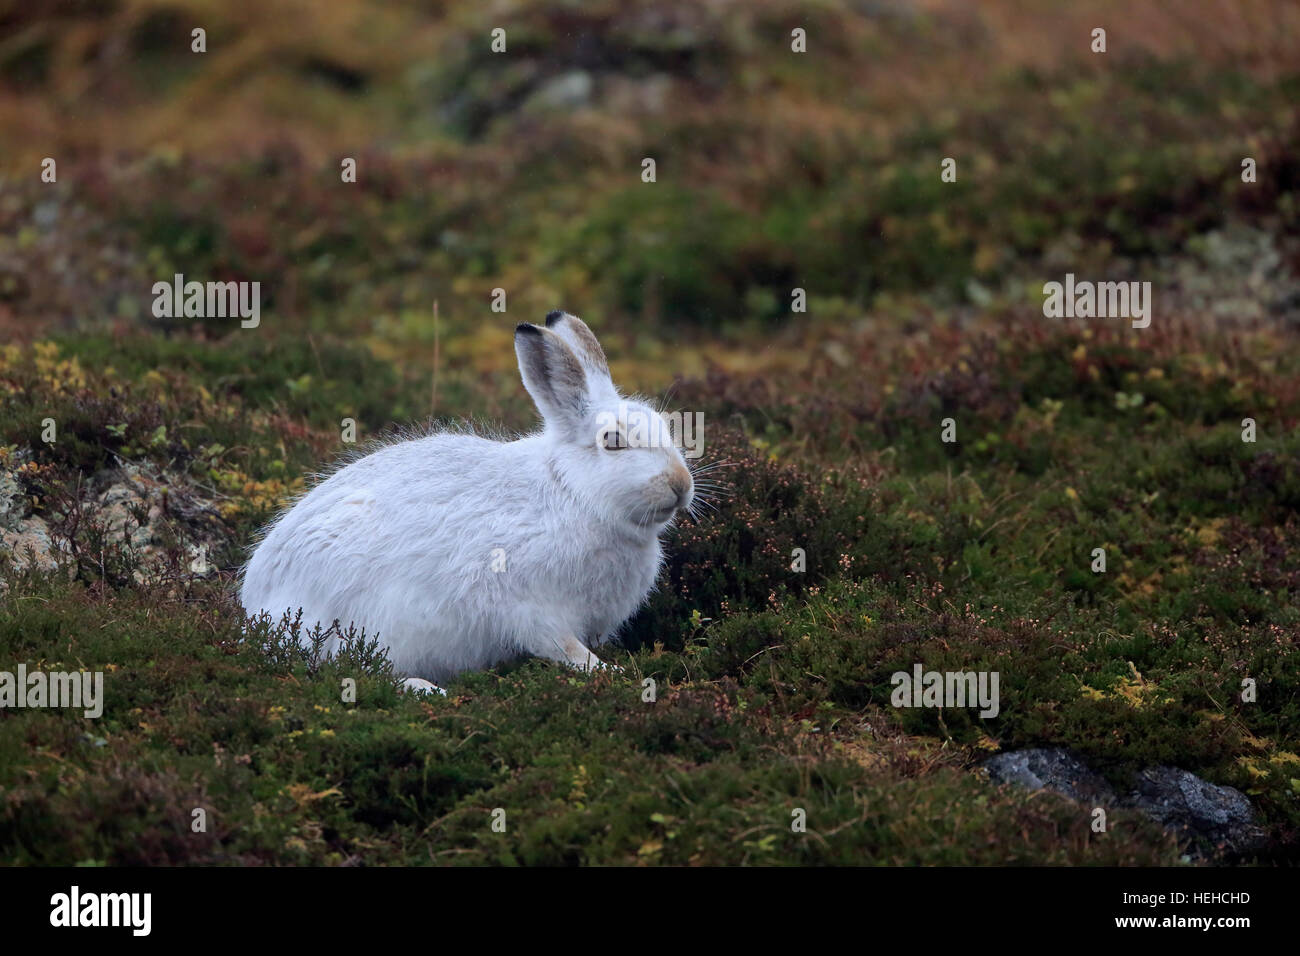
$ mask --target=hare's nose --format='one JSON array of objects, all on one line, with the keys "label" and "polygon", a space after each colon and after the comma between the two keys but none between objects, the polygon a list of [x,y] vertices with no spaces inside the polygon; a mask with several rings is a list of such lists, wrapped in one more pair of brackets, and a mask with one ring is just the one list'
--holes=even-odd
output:
[{"label": "hare's nose", "polygon": [[677,499],[677,506],[681,507],[685,504],[690,495],[692,487],[692,480],[690,474],[684,467],[678,466],[672,472],[669,477],[669,488],[675,495]]}]

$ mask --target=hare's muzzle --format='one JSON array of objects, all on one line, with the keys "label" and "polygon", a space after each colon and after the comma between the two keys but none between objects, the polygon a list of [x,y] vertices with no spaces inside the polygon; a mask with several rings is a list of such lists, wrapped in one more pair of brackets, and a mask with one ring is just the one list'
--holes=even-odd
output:
[{"label": "hare's muzzle", "polygon": [[693,483],[690,473],[685,467],[678,465],[673,470],[668,479],[669,488],[676,497],[676,509],[685,508],[690,502],[693,491]]}]

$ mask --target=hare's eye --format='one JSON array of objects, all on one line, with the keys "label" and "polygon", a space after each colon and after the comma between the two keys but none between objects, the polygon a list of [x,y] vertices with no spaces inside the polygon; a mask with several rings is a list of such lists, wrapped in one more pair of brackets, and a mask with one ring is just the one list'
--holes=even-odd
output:
[{"label": "hare's eye", "polygon": [[626,449],[628,447],[627,436],[620,430],[611,430],[604,433],[602,437],[602,443],[604,448],[609,451]]}]

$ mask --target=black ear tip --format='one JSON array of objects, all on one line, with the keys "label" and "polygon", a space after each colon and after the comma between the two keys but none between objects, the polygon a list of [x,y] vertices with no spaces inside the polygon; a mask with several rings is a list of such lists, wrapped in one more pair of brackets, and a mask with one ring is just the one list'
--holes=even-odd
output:
[{"label": "black ear tip", "polygon": [[522,334],[537,336],[541,336],[541,329],[533,324],[527,323],[520,323],[515,330],[515,335],[518,336]]},{"label": "black ear tip", "polygon": [[567,313],[563,310],[553,310],[547,314],[545,321],[546,327],[551,327],[561,320]]}]

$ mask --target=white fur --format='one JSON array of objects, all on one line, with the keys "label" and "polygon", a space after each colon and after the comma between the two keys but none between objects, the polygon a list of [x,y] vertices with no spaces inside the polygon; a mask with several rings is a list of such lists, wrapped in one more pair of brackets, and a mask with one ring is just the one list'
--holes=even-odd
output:
[{"label": "white fur", "polygon": [[[304,628],[354,625],[385,645],[397,672],[435,682],[524,653],[557,660],[586,669],[601,665],[587,648],[608,641],[651,591],[663,558],[659,537],[677,509],[688,507],[694,490],[681,452],[667,439],[664,418],[644,404],[623,400],[610,380],[600,348],[576,335],[579,319],[553,312],[546,327],[520,326],[515,338],[522,376],[544,418],[543,430],[506,443],[463,432],[445,432],[387,445],[343,467],[319,483],[269,528],[245,569],[241,599],[249,615],[302,611]],[[658,446],[607,450],[600,430],[620,408],[647,417]],[[581,363],[583,384],[574,388],[570,358]]]}]

